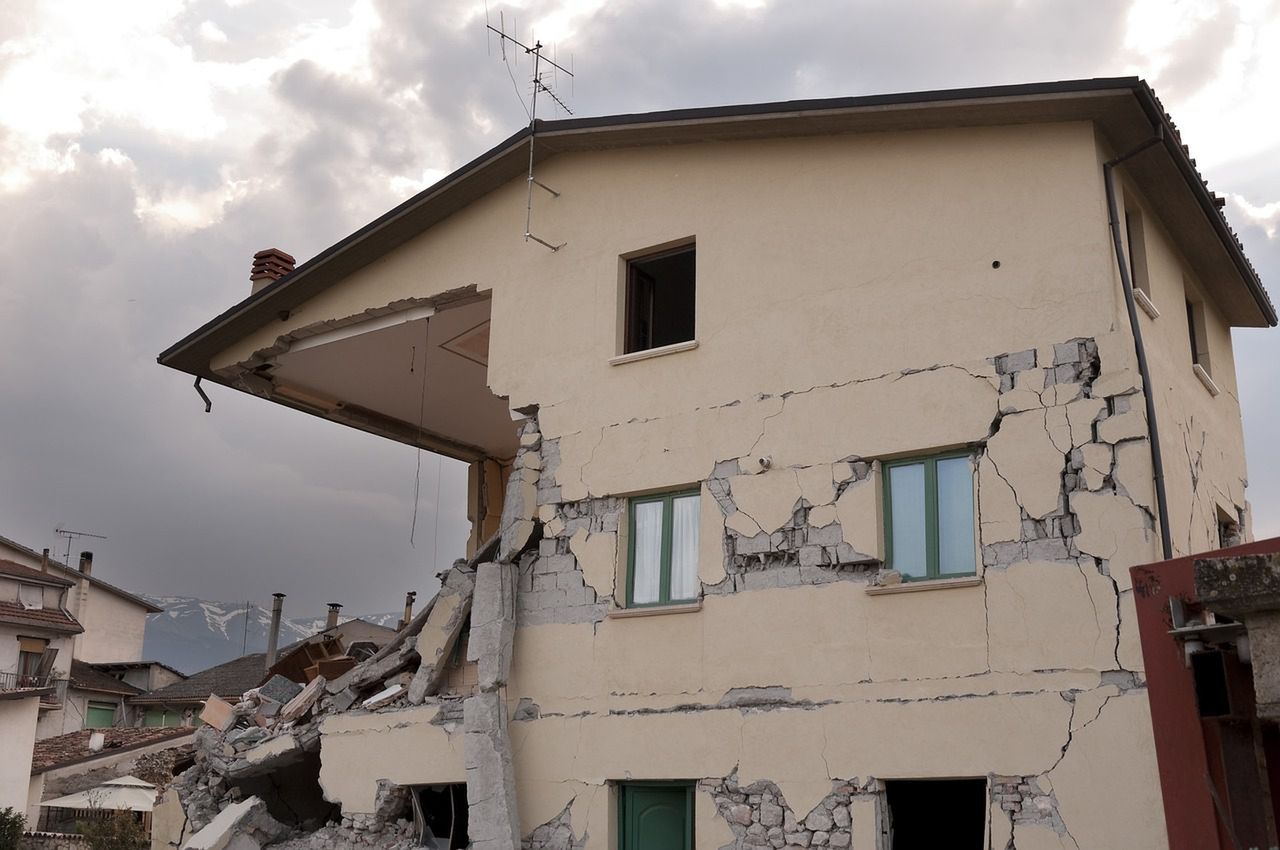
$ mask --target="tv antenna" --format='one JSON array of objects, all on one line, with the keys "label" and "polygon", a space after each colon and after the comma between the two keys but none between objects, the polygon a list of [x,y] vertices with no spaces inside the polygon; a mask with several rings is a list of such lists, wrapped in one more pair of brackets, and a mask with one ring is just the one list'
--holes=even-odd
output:
[{"label": "tv antenna", "polygon": [[71,568],[70,555],[74,538],[90,538],[106,540],[107,536],[94,533],[68,530],[59,526],[55,528],[55,535],[66,538],[66,553],[64,556],[64,564],[69,569]]},{"label": "tv antenna", "polygon": [[[501,57],[508,70],[519,97],[519,89],[508,58],[508,42],[518,61],[520,51],[532,58],[532,69],[530,102],[525,110],[529,120],[529,152],[527,184],[526,221],[524,240],[536,242],[555,253],[567,243],[563,242],[556,244],[539,237],[532,232],[532,204],[534,185],[539,187],[558,199],[561,193],[534,178],[534,150],[537,125],[537,106],[539,93],[547,95],[557,107],[572,115],[572,111],[546,80],[550,76],[553,85],[558,83],[558,73],[564,73],[570,80],[571,86],[574,77],[571,55],[568,69],[556,61],[554,47],[551,58],[545,55],[547,49],[536,37],[532,46],[527,45],[505,32],[505,15],[499,11],[499,27],[495,28],[490,22],[486,6],[487,48],[492,44],[492,37],[489,33],[496,34]],[[550,67],[549,73],[542,68],[544,64]],[[525,103],[521,95],[522,108]],[[513,17],[513,30],[516,23]]]}]

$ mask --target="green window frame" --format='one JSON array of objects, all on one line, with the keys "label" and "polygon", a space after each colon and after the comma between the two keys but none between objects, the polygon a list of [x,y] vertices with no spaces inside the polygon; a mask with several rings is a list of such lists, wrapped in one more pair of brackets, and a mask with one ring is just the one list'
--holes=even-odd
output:
[{"label": "green window frame", "polygon": [[112,728],[115,723],[116,706],[114,703],[99,701],[89,701],[86,706],[84,727],[92,729]]},{"label": "green window frame", "polygon": [[[973,453],[966,451],[908,458],[883,462],[883,507],[884,511],[886,566],[900,572],[904,582],[976,576],[977,572],[976,541],[973,484]],[[967,569],[943,571],[942,566],[938,472],[938,463],[958,459],[967,460],[968,472],[967,508],[968,548],[961,556],[966,563]],[[919,563],[907,564],[895,562],[893,488],[894,470],[920,465],[923,471],[923,517],[919,519],[923,529],[925,562],[922,575]]]},{"label": "green window frame", "polygon": [[[672,552],[674,517],[674,504],[676,500],[690,497],[700,500],[700,489],[691,489],[630,498],[628,509],[628,543],[626,593],[626,608],[651,607],[697,601],[697,593],[689,597],[672,598]],[[662,513],[658,599],[649,601],[635,602],[637,532],[636,515],[637,505],[662,503]]]},{"label": "green window frame", "polygon": [[[683,816],[681,843],[670,846],[663,846],[660,850],[691,850],[695,847],[694,820],[694,796],[695,784],[691,781],[627,781],[617,785],[617,808],[618,850],[656,850],[652,846],[652,840],[646,842],[645,827],[646,805],[670,803],[678,796],[682,796]],[[669,798],[666,802],[659,799],[664,796]]]}]

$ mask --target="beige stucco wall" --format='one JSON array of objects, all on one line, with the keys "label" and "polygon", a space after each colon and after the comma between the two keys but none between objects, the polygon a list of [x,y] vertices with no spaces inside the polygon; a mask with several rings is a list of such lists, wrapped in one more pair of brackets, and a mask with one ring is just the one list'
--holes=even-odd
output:
[{"label": "beige stucco wall", "polygon": [[39,700],[35,697],[0,700],[0,739],[3,743],[4,756],[0,758],[0,809],[11,807],[20,812],[26,812],[27,808],[32,754],[34,743]]},{"label": "beige stucco wall", "polygon": [[[559,447],[554,481],[564,502],[703,483],[699,576],[706,587],[725,581],[725,535],[781,528],[801,498],[840,525],[859,553],[883,553],[878,473],[835,497],[843,458],[883,458],[975,445],[978,546],[1017,545],[1025,522],[1067,511],[1077,522],[1072,558],[1013,557],[981,569],[977,586],[875,596],[854,580],[709,595],[696,613],[518,628],[509,709],[523,697],[540,707],[541,719],[511,723],[522,826],[526,834],[573,802],[573,829],[593,847],[609,847],[610,780],[726,777],[775,781],[801,819],[837,779],[1010,775],[1038,777],[1079,847],[1162,848],[1165,842],[1128,567],[1159,559],[1150,458],[1132,341],[1110,245],[1100,163],[1106,155],[1085,123],[613,150],[550,160],[537,175],[563,195],[537,198],[533,230],[567,246],[556,253],[522,243],[524,180],[514,181],[215,358],[215,369],[240,362],[294,328],[472,284],[493,293],[489,382],[516,407],[537,403],[542,437]],[[1154,299],[1171,307],[1147,330],[1162,426],[1173,535],[1179,552],[1210,548],[1214,500],[1242,506],[1243,454],[1228,331],[1211,311],[1212,370],[1224,393],[1212,400],[1189,369],[1179,258],[1149,210],[1145,233]],[[424,710],[327,719],[322,748],[325,793],[349,812],[369,812],[377,778],[419,784],[460,780],[461,733]],[[691,236],[697,243],[697,349],[616,366],[621,255]],[[609,598],[626,548],[620,535],[583,533],[570,547],[587,585]],[[1096,345],[1098,369],[1090,390],[1045,384],[1062,345],[1079,338]],[[704,483],[720,462],[768,455],[771,471],[727,477],[739,513],[723,517]],[[717,705],[732,688],[786,688],[792,704],[747,712]],[[990,359],[1029,349],[1037,361],[1009,392]],[[699,846],[720,847],[727,827],[699,795]],[[1083,486],[1064,493],[1064,459],[1078,455]],[[993,841],[1019,828],[992,821]],[[553,506],[543,505],[549,530],[560,521]]]},{"label": "beige stucco wall", "polygon": [[90,662],[142,661],[143,638],[147,612],[139,605],[90,584],[82,578],[81,592],[87,591],[86,597],[80,606],[77,616],[86,631],[78,640],[76,658]]}]

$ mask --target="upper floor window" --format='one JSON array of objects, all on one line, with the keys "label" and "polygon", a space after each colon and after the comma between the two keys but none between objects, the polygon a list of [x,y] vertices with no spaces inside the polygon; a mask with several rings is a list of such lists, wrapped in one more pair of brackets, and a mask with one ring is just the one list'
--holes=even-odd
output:
[{"label": "upper floor window", "polygon": [[1207,374],[1212,374],[1211,370],[1210,357],[1207,345],[1207,331],[1205,319],[1205,304],[1201,301],[1193,301],[1189,299],[1186,302],[1188,338],[1192,364],[1200,366]]},{"label": "upper floor window", "polygon": [[887,567],[901,573],[905,581],[975,575],[976,569],[972,457],[964,454],[926,457],[889,462],[884,465],[884,502],[886,525]]},{"label": "upper floor window", "polygon": [[695,247],[691,244],[674,249],[628,260],[626,275],[624,330],[624,354],[628,354],[695,340]]},{"label": "upper floor window", "polygon": [[698,491],[661,494],[633,498],[629,504],[627,600],[627,607],[659,605],[696,601],[700,587],[697,570],[700,495]]},{"label": "upper floor window", "polygon": [[1142,213],[1136,206],[1127,206],[1124,213],[1130,277],[1134,289],[1150,298],[1151,294],[1148,271]]}]

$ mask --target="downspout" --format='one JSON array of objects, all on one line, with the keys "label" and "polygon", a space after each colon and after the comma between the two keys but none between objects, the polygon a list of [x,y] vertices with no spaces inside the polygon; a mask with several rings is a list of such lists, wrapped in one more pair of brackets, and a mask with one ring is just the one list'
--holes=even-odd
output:
[{"label": "downspout", "polygon": [[1153,467],[1153,475],[1163,557],[1166,561],[1173,557],[1171,535],[1168,516],[1165,480],[1151,377],[1137,314],[1137,308],[1128,264],[1125,260],[1113,173],[1116,166],[1164,140],[1163,126],[1157,126],[1154,136],[1125,153],[1103,164],[1104,183],[1110,220],[1110,227],[1115,256],[1121,277],[1127,311],[1131,328],[1144,396]]}]

